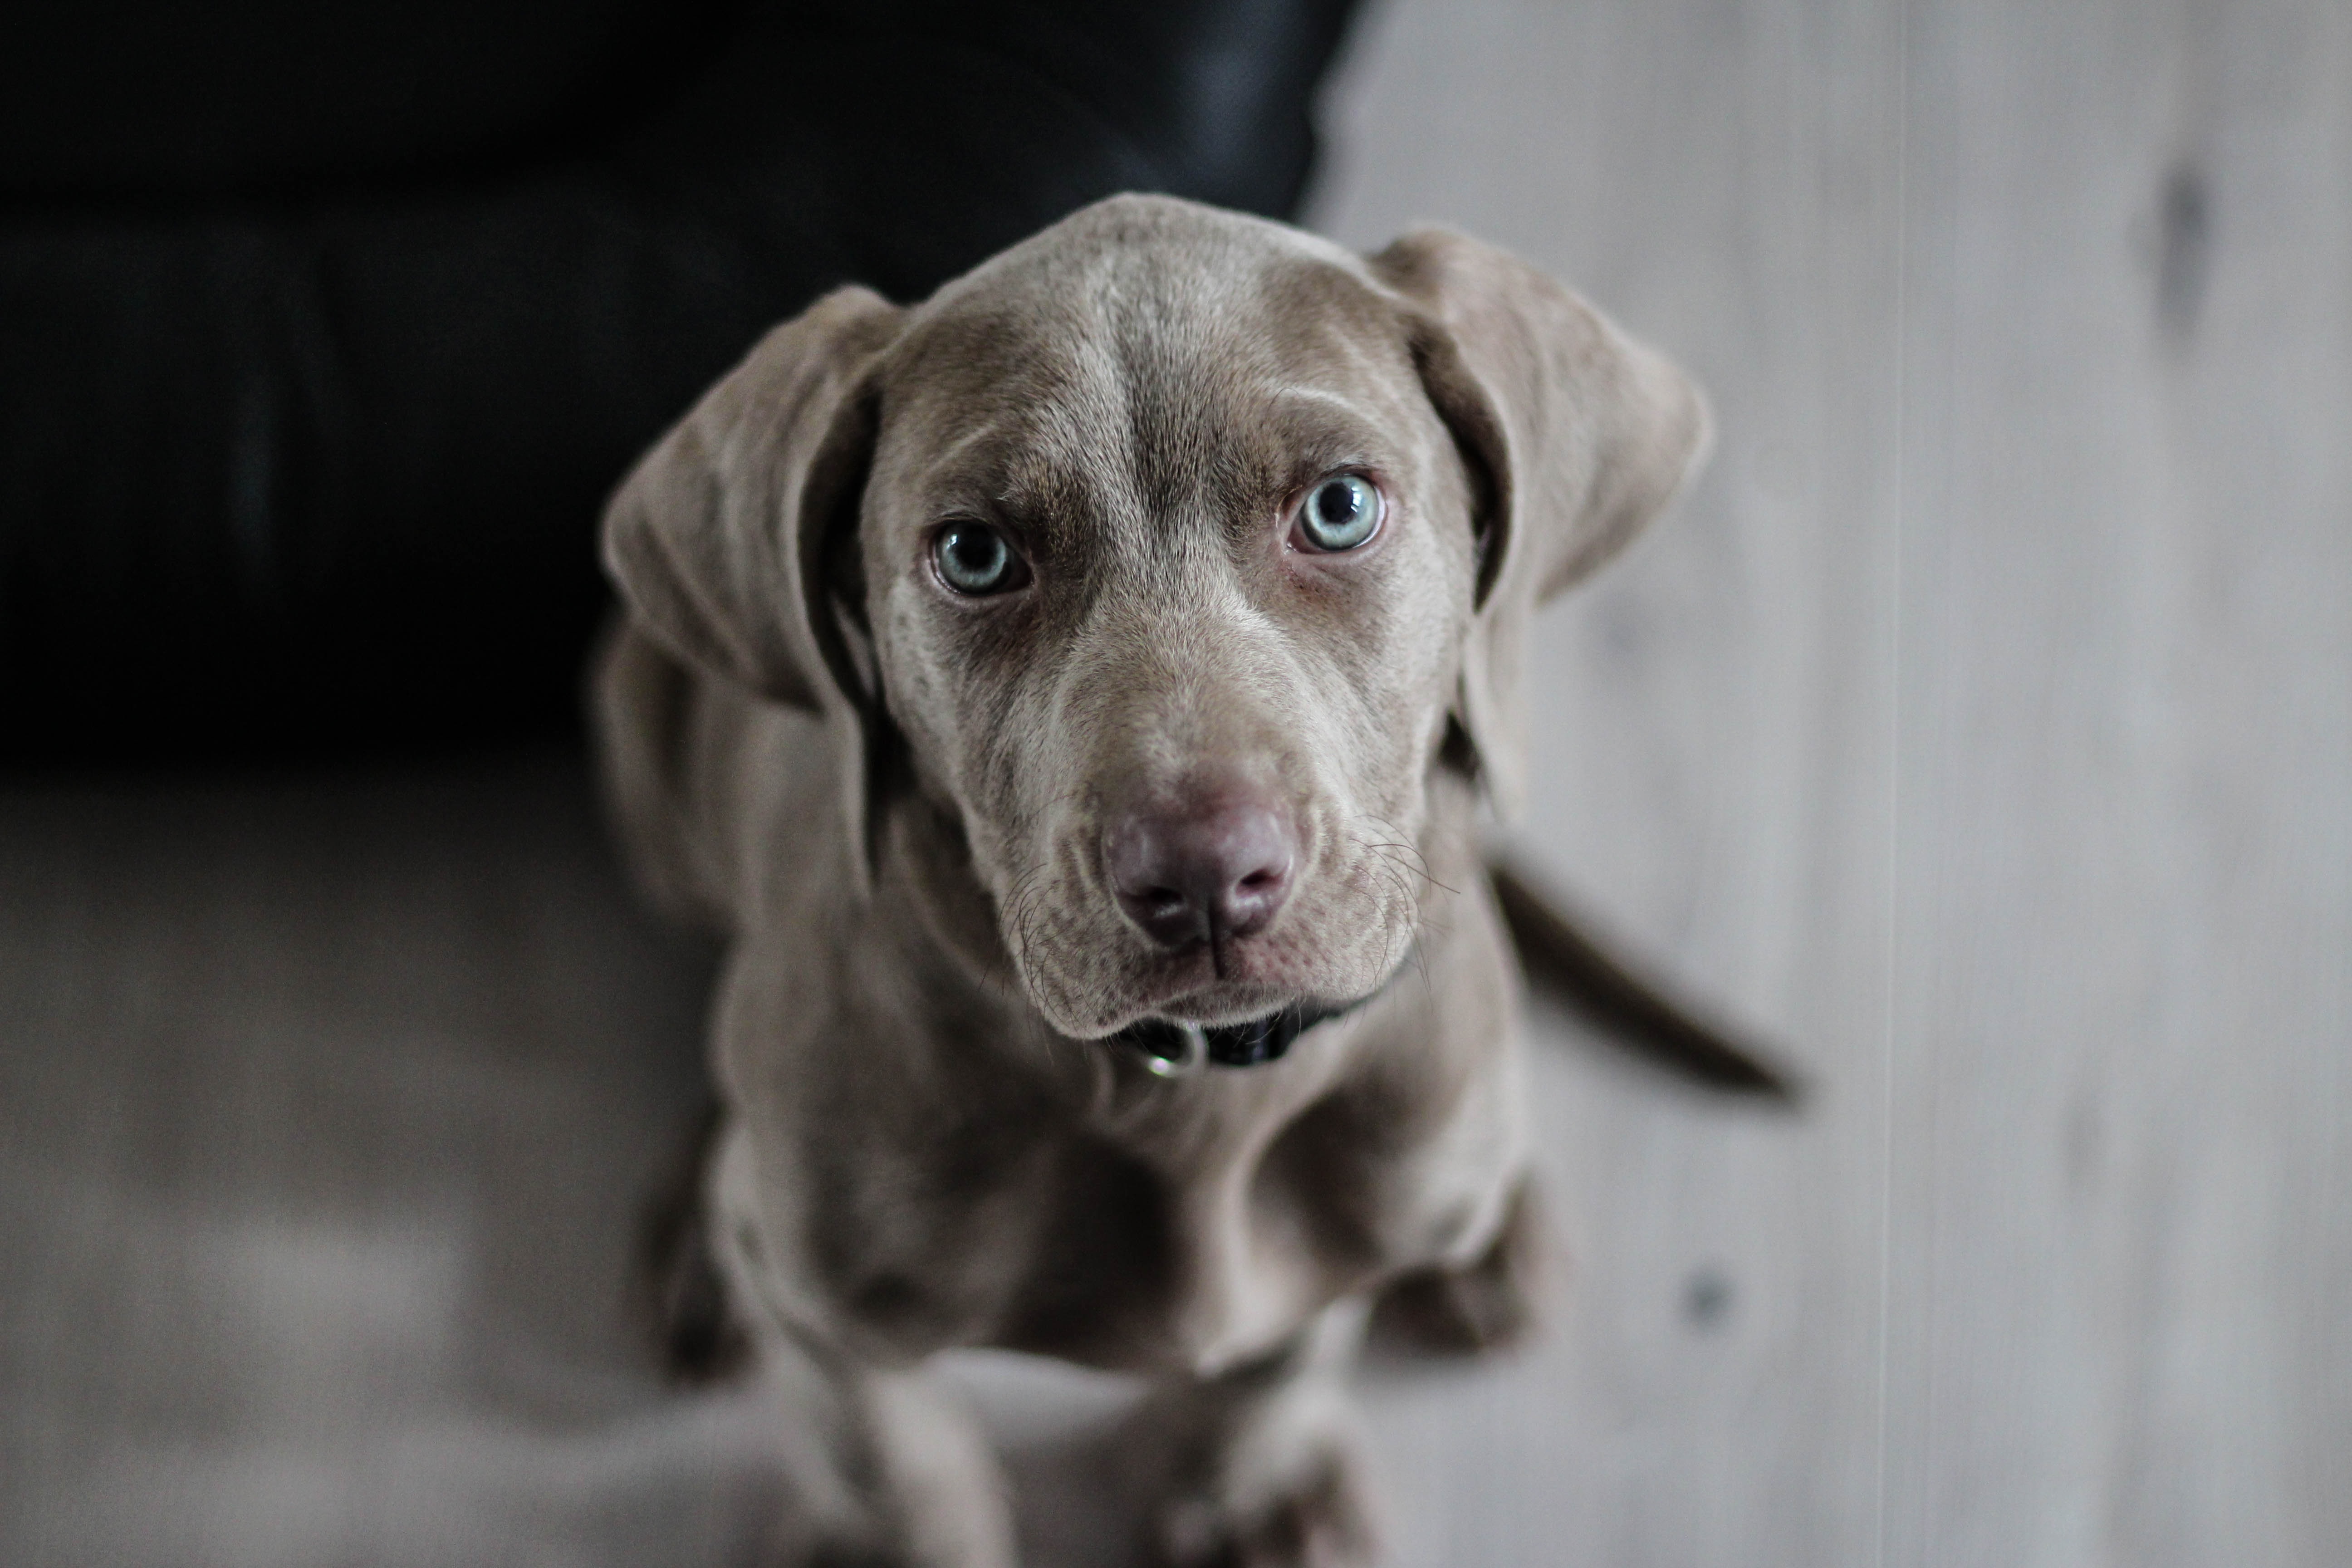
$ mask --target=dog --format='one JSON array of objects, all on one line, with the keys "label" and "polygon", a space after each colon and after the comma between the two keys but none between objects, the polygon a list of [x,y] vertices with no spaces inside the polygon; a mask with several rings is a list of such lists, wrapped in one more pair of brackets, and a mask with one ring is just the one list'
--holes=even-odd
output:
[{"label": "dog", "polygon": [[1148,1379],[1119,1449],[1155,1561],[1174,1564],[1356,1564],[1377,1555],[1377,1519],[1339,1378],[1370,1316],[1430,1342],[1506,1340],[1528,1318],[1543,1246],[1528,1171],[1518,969],[1479,847],[1483,816],[1513,814],[1524,793],[1522,638],[1535,607],[1591,574],[1659,514],[1709,445],[1708,406],[1689,377],[1529,265],[1458,233],[1419,230],[1367,257],[1286,226],[1170,198],[1124,195],[1087,207],[908,307],[845,286],[768,335],[638,464],[606,511],[603,554],[625,607],[594,682],[605,784],[625,857],[658,904],[723,932],[728,951],[710,1030],[719,1103],[706,1153],[657,1237],[671,1352],[706,1370],[749,1361],[795,1411],[784,1562],[1006,1568],[1016,1556],[1001,1478],[970,1420],[924,1378],[924,1359],[949,1346],[1003,1346]]}]

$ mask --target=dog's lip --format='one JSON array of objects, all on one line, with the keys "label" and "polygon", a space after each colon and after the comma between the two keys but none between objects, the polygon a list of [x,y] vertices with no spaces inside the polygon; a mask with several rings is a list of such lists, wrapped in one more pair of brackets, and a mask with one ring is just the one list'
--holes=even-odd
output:
[{"label": "dog's lip", "polygon": [[1223,981],[1205,985],[1179,989],[1168,994],[1144,999],[1109,1032],[1114,1033],[1145,1018],[1159,1018],[1174,1024],[1217,1027],[1250,1022],[1277,1013],[1289,1006],[1312,1003],[1313,999],[1294,991],[1283,990],[1255,983]]},{"label": "dog's lip", "polygon": [[1301,994],[1289,994],[1269,1003],[1255,1001],[1245,1004],[1216,1007],[1156,1006],[1143,1011],[1128,1019],[1111,1033],[1116,1034],[1135,1024],[1150,1021],[1162,1021],[1181,1026],[1195,1026],[1204,1028],[1220,1028],[1257,1022],[1294,1008],[1313,1008],[1322,1005],[1316,998]]},{"label": "dog's lip", "polygon": [[[1128,1020],[1105,1039],[1125,1041],[1154,1059],[1154,1070],[1166,1077],[1197,1069],[1204,1054],[1208,1061],[1228,1068],[1253,1067],[1282,1058],[1299,1036],[1319,1025],[1356,1013],[1384,993],[1402,967],[1402,963],[1370,991],[1351,1000],[1336,1003],[1300,994],[1272,1009],[1233,1018],[1183,1019],[1149,1012]],[[1174,1041],[1151,1038],[1145,1025],[1174,1025],[1190,1036],[1189,1048],[1181,1036]]]},{"label": "dog's lip", "polygon": [[1217,976],[1206,945],[1171,957],[1167,969],[1135,999],[1132,1010],[1111,1032],[1146,1017],[1160,1017],[1172,1023],[1218,1026],[1248,1022],[1307,999],[1294,989],[1251,978],[1245,973]]},{"label": "dog's lip", "polygon": [[1114,1037],[1138,1023],[1154,1019],[1177,1025],[1218,1028],[1257,1022],[1292,1008],[1342,1013],[1356,1010],[1383,992],[1410,961],[1410,950],[1371,988],[1355,997],[1334,998],[1245,979],[1213,980],[1205,984],[1184,983],[1188,977],[1180,973],[1144,995],[1103,1032],[1103,1037]]}]

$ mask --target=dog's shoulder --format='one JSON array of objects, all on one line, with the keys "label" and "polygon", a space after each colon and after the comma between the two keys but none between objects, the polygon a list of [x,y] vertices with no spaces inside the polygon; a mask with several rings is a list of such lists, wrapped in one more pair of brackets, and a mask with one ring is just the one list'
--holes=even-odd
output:
[{"label": "dog's shoulder", "polygon": [[604,804],[627,870],[646,899],[669,916],[730,936],[761,924],[779,905],[804,901],[809,879],[826,876],[844,851],[831,816],[832,737],[816,716],[760,697],[678,658],[624,616],[608,629],[591,676],[590,711]]}]

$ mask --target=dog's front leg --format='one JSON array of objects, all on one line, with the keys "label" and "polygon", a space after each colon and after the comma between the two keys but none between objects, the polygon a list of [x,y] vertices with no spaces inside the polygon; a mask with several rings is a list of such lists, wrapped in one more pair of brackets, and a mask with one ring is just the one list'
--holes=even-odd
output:
[{"label": "dog's front leg", "polygon": [[1356,1416],[1343,1383],[1362,1332],[1365,1307],[1352,1299],[1330,1307],[1281,1349],[1213,1378],[1170,1384],[1150,1394],[1130,1417],[1119,1448],[1145,1523],[1150,1560],[1162,1568],[1353,1568],[1377,1558],[1377,1533],[1365,1484],[1365,1465]]},{"label": "dog's front leg", "polygon": [[1017,1555],[1005,1482],[1000,1466],[971,1414],[917,1363],[881,1364],[856,1354],[812,1312],[796,1317],[775,1305],[761,1261],[749,1142],[719,1122],[704,1178],[702,1208],[683,1227],[690,1274],[698,1247],[721,1316],[748,1349],[751,1367],[776,1409],[783,1491],[767,1558],[780,1568],[1014,1568]]},{"label": "dog's front leg", "polygon": [[861,1364],[791,1335],[758,1335],[756,1376],[777,1407],[783,1491],[767,1558],[780,1568],[1015,1568],[1016,1553],[1004,1480],[996,1460],[969,1413],[919,1367],[887,1368]]}]

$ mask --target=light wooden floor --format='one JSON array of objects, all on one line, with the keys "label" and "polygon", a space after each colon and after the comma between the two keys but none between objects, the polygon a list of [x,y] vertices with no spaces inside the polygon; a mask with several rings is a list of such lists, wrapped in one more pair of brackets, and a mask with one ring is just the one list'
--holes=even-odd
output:
[{"label": "light wooden floor", "polygon": [[[1543,628],[1542,795],[1527,835],[1552,864],[1732,1008],[1801,1043],[1829,1090],[1801,1128],[1728,1118],[1582,1074],[1559,1086],[1554,1131],[1586,1271],[1543,1397],[1496,1392],[1479,1419],[1439,1395],[1393,1425],[1401,1472],[1433,1477],[1415,1553],[1434,1563],[2122,1565],[2352,1563],[2352,7],[2333,4],[1927,0],[1898,4],[1404,0],[1377,26],[1336,103],[1342,136],[1320,220],[1361,245],[1436,217],[1523,248],[1681,357],[1714,389],[1723,435],[1714,469],[1679,517]],[[1711,1330],[1687,1310],[1717,1275],[1733,1291]]]},{"label": "light wooden floor", "polygon": [[[1534,854],[1692,988],[1788,1043],[1822,1089],[1801,1120],[1734,1110],[1641,1076],[1545,1024],[1538,1118],[1576,1278],[1551,1339],[1529,1358],[1467,1373],[1379,1373],[1367,1387],[1407,1568],[2330,1568],[2352,1560],[2352,6],[2061,0],[1400,0],[1374,16],[1329,104],[1335,143],[1318,221],[1356,244],[1440,218],[1522,248],[1695,368],[1715,395],[1722,437],[1711,474],[1654,537],[1541,627]],[[747,1562],[757,1551],[763,1412],[655,1390],[614,1310],[629,1203],[687,1096],[708,959],[628,907],[568,764],[528,762],[386,779],[0,790],[0,1560],[11,1564],[674,1564]],[[1033,1370],[982,1359],[962,1367],[1015,1446],[1033,1560],[1052,1568],[1113,1563],[1060,1387]]]}]

